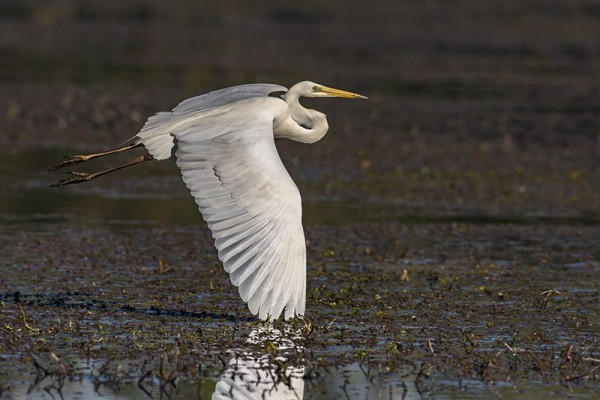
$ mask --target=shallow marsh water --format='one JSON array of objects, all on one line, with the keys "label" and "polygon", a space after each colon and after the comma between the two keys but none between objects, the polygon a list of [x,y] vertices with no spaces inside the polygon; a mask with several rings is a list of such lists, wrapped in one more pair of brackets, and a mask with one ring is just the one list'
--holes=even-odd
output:
[{"label": "shallow marsh water", "polygon": [[[241,380],[240,370],[261,375],[265,396],[313,399],[414,398],[597,398],[599,391],[600,192],[600,47],[600,14],[596,5],[586,1],[458,2],[381,2],[368,7],[357,1],[304,4],[222,2],[209,4],[179,2],[143,4],[127,0],[118,2],[9,2],[1,5],[0,133],[0,398],[212,398],[214,391]],[[278,142],[283,161],[302,192],[308,251],[308,321],[266,327],[249,315],[217,259],[208,233],[173,163],[147,163],[79,187],[47,188],[63,174],[43,172],[64,155],[111,148],[134,134],[152,112],[169,108],[185,97],[216,88],[250,81],[295,82],[306,78],[368,95],[369,102],[305,102],[328,113],[331,131],[322,142],[311,146]],[[242,363],[266,360],[263,368],[243,370]],[[99,160],[83,170],[99,169],[118,161]]]},{"label": "shallow marsh water", "polygon": [[[146,398],[150,395],[178,398],[210,398],[217,384],[232,374],[237,385],[239,361],[233,371],[226,368],[232,360],[265,357],[273,382],[262,381],[264,393],[311,398],[533,398],[555,393],[586,398],[598,390],[595,375],[598,312],[599,226],[596,220],[546,215],[458,215],[454,209],[423,214],[423,209],[356,201],[351,196],[306,203],[306,231],[309,244],[309,281],[310,327],[296,322],[298,333],[291,355],[273,345],[274,339],[246,344],[251,331],[263,326],[248,315],[215,256],[208,233],[173,165],[151,166],[89,185],[58,189],[46,187],[54,177],[28,167],[23,158],[45,166],[57,151],[24,149],[5,158],[0,167],[5,185],[13,189],[2,194],[2,294],[3,341],[1,386],[7,398],[61,396],[85,399],[92,395],[107,398]],[[297,366],[303,379],[292,385],[280,371]]]}]

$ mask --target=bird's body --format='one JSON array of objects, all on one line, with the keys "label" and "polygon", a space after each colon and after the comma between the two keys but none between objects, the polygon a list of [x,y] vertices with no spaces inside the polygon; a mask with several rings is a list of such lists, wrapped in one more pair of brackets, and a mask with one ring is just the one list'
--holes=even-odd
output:
[{"label": "bird's body", "polygon": [[[249,84],[219,90],[185,100],[169,112],[161,112],[149,118],[140,132],[132,139],[135,144],[116,150],[121,151],[143,145],[153,159],[160,160],[175,157],[184,180],[212,233],[219,257],[234,284],[251,311],[262,319],[277,318],[285,311],[285,319],[304,314],[306,285],[306,246],[301,220],[301,198],[298,189],[284,167],[275,147],[274,138],[285,138],[306,143],[313,143],[321,139],[328,130],[325,114],[303,108],[298,101],[299,96],[323,97],[330,96],[358,98],[362,96],[307,82],[300,82],[289,90],[282,86],[270,84]],[[57,167],[67,166],[116,151],[96,155],[71,157]],[[76,173],[75,177],[61,181],[59,185],[87,181],[97,176]],[[148,160],[148,155],[125,166]]]}]

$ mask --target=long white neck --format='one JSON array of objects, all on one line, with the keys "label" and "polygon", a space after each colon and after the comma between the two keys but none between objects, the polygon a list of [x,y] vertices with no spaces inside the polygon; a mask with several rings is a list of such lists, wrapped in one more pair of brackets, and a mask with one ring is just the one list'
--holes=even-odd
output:
[{"label": "long white neck", "polygon": [[304,143],[315,143],[324,137],[328,130],[328,125],[326,115],[315,110],[305,108],[299,103],[298,96],[294,93],[287,92],[283,97],[289,108],[290,117],[281,122],[280,129],[276,129],[274,133],[276,137],[282,137]]}]

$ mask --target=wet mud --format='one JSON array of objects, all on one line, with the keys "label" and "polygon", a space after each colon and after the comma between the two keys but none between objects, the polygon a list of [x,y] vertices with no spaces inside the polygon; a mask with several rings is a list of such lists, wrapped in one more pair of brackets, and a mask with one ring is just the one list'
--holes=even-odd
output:
[{"label": "wet mud", "polygon": [[[368,7],[359,1],[291,4],[224,2],[211,5],[174,2],[172,6],[126,2],[63,2],[58,5],[11,1],[0,6],[0,144],[0,344],[0,398],[219,398],[233,397],[233,386],[270,398],[334,399],[339,398],[596,398],[600,392],[600,46],[600,9],[591,2],[422,2],[381,2]],[[135,134],[148,116],[194,94],[238,83],[264,81],[290,85],[304,78],[370,96],[369,102],[313,100],[303,103],[328,113],[330,133],[313,146],[278,141],[281,157],[302,194],[308,254],[306,319],[265,324],[250,315],[217,258],[210,236],[172,162],[148,163],[83,184],[59,189],[47,187],[65,175],[44,172],[64,155],[113,148]],[[80,167],[88,172],[125,160],[119,156]]]}]

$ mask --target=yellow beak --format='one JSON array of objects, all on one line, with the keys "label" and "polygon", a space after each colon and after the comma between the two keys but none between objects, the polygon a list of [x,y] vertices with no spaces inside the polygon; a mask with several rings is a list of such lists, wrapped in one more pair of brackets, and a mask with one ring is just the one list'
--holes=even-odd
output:
[{"label": "yellow beak", "polygon": [[337,89],[324,86],[321,86],[320,88],[322,92],[334,97],[350,98],[354,98],[367,99],[369,98],[355,93],[350,92]]}]

